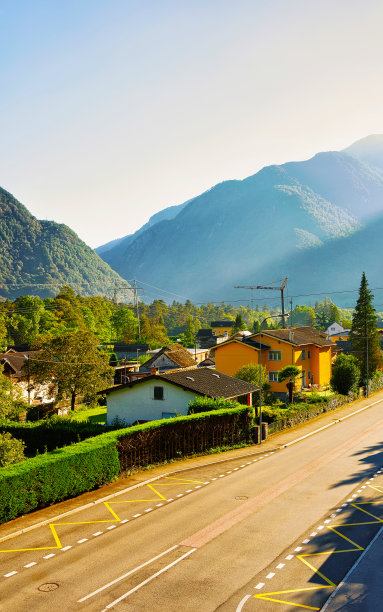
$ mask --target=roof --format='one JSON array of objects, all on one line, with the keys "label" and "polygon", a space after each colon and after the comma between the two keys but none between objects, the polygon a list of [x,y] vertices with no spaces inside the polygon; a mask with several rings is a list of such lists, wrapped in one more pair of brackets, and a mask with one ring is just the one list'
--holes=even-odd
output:
[{"label": "roof", "polygon": [[211,322],[211,327],[217,327],[215,328],[224,327],[233,327],[235,323],[233,320],[217,320],[219,321],[215,321]]},{"label": "roof", "polygon": [[198,329],[196,336],[199,337],[208,337],[212,336],[212,330],[213,329],[209,328]]},{"label": "roof", "polygon": [[164,381],[175,385],[184,389],[207,397],[216,398],[222,397],[229,399],[250,393],[258,391],[259,387],[255,385],[231,376],[218,372],[207,367],[184,371],[180,370],[156,375],[151,375],[128,384],[119,385],[100,392],[109,394],[115,391],[126,388],[130,388],[149,381]]},{"label": "roof", "polygon": [[146,370],[152,367],[152,365],[155,366],[155,362],[160,355],[165,355],[175,363],[179,367],[183,368],[197,365],[194,359],[191,355],[188,350],[181,345],[175,345],[170,347],[165,347],[160,350],[150,359],[143,364],[142,369]]},{"label": "roof", "polygon": [[36,355],[38,351],[34,351],[16,352],[12,350],[5,353],[0,353],[0,360],[3,364],[7,363],[17,376],[22,376],[27,374],[23,369],[28,356],[32,356]]},{"label": "roof", "polygon": [[[266,330],[262,331],[262,336],[266,336],[272,337],[296,346],[302,346],[310,344],[313,344],[317,346],[324,347],[331,346],[331,342],[325,332],[316,329],[309,326],[302,326],[293,328],[273,330]],[[251,337],[254,341],[259,336],[259,332]]]},{"label": "roof", "polygon": [[246,336],[240,338],[234,337],[230,338],[226,341],[219,344],[215,346],[210,349],[211,352],[215,352],[217,349],[232,343],[244,344],[258,351],[261,346],[261,350],[266,350],[270,349],[270,346],[256,340],[251,337],[250,338]]}]

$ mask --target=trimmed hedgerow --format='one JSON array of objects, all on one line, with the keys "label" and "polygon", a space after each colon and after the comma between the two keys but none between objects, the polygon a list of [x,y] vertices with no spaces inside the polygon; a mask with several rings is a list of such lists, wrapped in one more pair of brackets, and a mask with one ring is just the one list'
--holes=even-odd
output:
[{"label": "trimmed hedgerow", "polygon": [[161,461],[211,449],[250,441],[253,416],[253,410],[242,406],[238,408],[222,410],[166,420],[154,421],[128,428],[111,431],[75,444],[27,460],[0,470],[0,522],[4,522],[37,509],[83,493],[115,479],[120,473]]},{"label": "trimmed hedgerow", "polygon": [[118,476],[120,467],[116,445],[116,438],[108,434],[104,435],[18,463],[0,470],[0,522],[4,522],[37,509],[93,489],[112,480]]},{"label": "trimmed hedgerow", "polygon": [[45,452],[50,451],[82,441],[88,438],[100,435],[114,428],[95,424],[76,422],[68,419],[57,417],[51,419],[37,422],[28,422],[24,423],[12,421],[0,421],[0,431],[9,433],[16,438],[24,441],[26,454],[31,457]]},{"label": "trimmed hedgerow", "polygon": [[229,400],[224,398],[210,398],[203,396],[198,396],[191,401],[188,406],[188,415],[212,411],[213,410],[236,408],[240,407],[239,403],[233,400]]},{"label": "trimmed hedgerow", "polygon": [[239,405],[235,408],[218,410],[178,417],[177,418],[150,422],[145,424],[134,426],[125,431],[125,435],[120,435],[118,446],[122,473],[136,467],[141,467],[162,461],[193,454],[206,452],[213,448],[236,445],[251,442],[251,430],[255,409]]}]

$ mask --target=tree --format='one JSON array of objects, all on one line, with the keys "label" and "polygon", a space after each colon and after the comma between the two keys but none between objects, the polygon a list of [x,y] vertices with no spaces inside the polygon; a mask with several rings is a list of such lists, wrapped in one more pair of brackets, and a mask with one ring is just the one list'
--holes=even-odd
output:
[{"label": "tree", "polygon": [[368,283],[364,272],[363,272],[359,291],[359,295],[352,319],[352,324],[349,337],[351,342],[352,353],[358,361],[362,377],[366,384],[381,363],[379,334],[377,328],[377,316],[374,308],[372,304],[373,296],[368,287]]},{"label": "tree", "polygon": [[334,391],[343,395],[347,395],[352,391],[357,389],[360,379],[361,372],[358,363],[358,361],[355,356],[351,355],[340,354],[335,361],[333,366],[332,375],[330,383],[331,387]]},{"label": "tree", "polygon": [[41,349],[37,357],[30,360],[30,372],[35,385],[49,385],[59,398],[71,397],[71,409],[74,409],[76,397],[79,393],[90,396],[95,396],[96,392],[104,387],[106,383],[110,381],[113,375],[113,370],[108,363],[108,355],[99,349],[97,338],[90,332],[66,332],[57,338],[44,337],[35,348]]},{"label": "tree", "polygon": [[239,331],[245,330],[246,328],[246,326],[240,313],[239,312],[236,316],[236,317],[233,329],[233,333],[237,333]]},{"label": "tree", "polygon": [[26,410],[26,407],[15,390],[15,386],[11,382],[2,372],[2,367],[0,364],[0,419],[17,419],[20,413]]},{"label": "tree", "polygon": [[[268,377],[266,367],[262,365],[261,366],[250,363],[241,367],[234,376],[240,379],[255,385],[259,386],[260,380],[260,375],[261,373],[261,379],[262,399],[269,390],[270,388],[268,381]],[[253,396],[254,404],[257,403],[257,398]],[[259,367],[261,368],[261,372],[260,372]]]},{"label": "tree", "polygon": [[281,382],[288,380],[288,382],[286,386],[289,392],[289,403],[292,404],[293,402],[293,397],[295,385],[295,379],[301,374],[301,370],[297,366],[291,365],[290,366],[286,366],[279,372],[278,377],[278,381]]},{"label": "tree", "polygon": [[18,439],[14,438],[10,433],[5,432],[0,434],[0,468],[25,460],[24,449],[24,442]]}]

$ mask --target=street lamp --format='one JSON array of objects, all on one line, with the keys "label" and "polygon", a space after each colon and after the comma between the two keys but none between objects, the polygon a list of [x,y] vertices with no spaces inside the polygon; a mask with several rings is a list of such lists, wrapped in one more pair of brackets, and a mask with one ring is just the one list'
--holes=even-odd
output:
[{"label": "street lamp", "polygon": [[283,315],[270,315],[263,319],[260,325],[259,334],[259,353],[258,357],[259,373],[259,433],[260,431],[259,438],[259,444],[262,444],[262,374],[261,365],[262,367],[261,358],[261,341],[262,327],[265,322],[269,319],[274,318],[279,318]]}]

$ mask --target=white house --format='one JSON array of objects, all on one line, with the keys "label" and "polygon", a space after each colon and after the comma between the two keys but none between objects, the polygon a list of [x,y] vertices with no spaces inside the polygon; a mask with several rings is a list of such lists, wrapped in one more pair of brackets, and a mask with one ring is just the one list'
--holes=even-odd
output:
[{"label": "white house", "polygon": [[325,331],[325,332],[328,337],[339,334],[345,331],[345,328],[337,322],[332,322],[328,327]]},{"label": "white house", "polygon": [[197,396],[204,396],[212,398],[223,397],[227,399],[235,399],[244,398],[249,406],[251,405],[252,393],[260,390],[257,386],[213,370],[209,368],[200,368],[191,370],[180,370],[162,374],[155,374],[126,385],[120,385],[100,392],[107,395],[107,424],[119,423],[129,425],[137,421],[148,421],[187,415],[189,403]]}]

